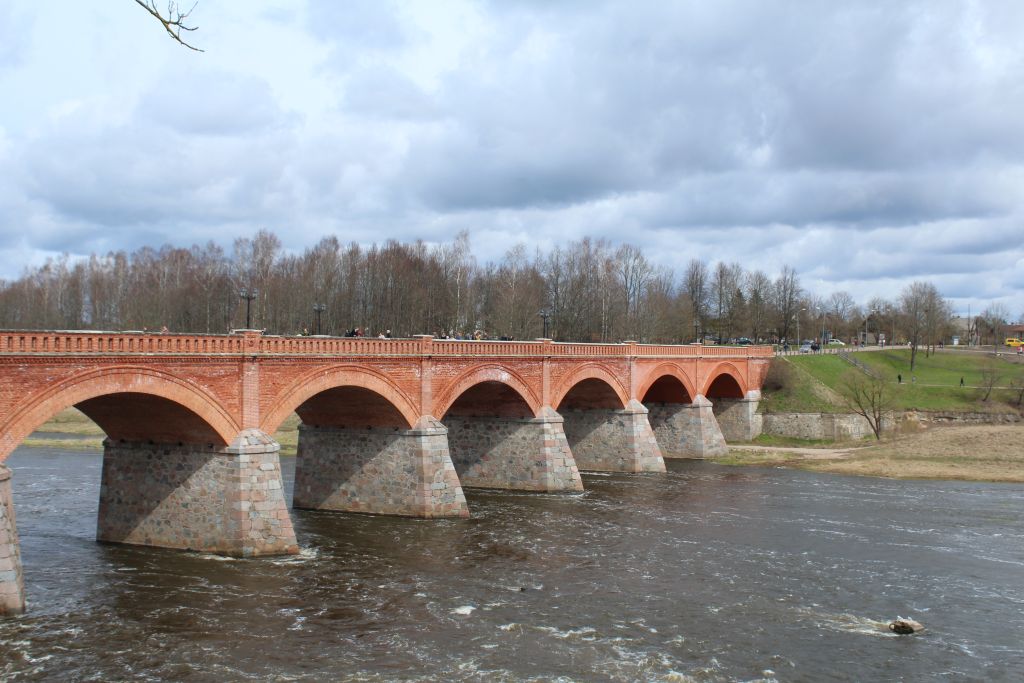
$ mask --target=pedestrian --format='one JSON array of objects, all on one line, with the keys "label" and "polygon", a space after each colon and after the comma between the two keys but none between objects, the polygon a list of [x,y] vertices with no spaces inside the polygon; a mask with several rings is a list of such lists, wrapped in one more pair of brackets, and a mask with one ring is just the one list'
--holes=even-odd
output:
[{"label": "pedestrian", "polygon": [[902,382],[902,375],[900,374],[897,375],[898,383],[899,384],[903,383]]},{"label": "pedestrian", "polygon": [[960,379],[960,385],[961,389],[965,384],[964,379],[962,376]]}]

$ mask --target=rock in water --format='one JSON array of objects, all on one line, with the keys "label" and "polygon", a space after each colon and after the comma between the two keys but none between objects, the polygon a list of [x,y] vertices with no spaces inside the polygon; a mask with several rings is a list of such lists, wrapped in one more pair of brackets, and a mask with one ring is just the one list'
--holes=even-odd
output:
[{"label": "rock in water", "polygon": [[924,630],[923,625],[912,619],[897,617],[894,621],[889,624],[889,630],[897,634],[903,635],[919,633]]}]

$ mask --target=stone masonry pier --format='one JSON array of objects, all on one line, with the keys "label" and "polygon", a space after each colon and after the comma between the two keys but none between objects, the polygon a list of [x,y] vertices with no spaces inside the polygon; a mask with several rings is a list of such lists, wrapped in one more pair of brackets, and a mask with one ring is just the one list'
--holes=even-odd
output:
[{"label": "stone masonry pier", "polygon": [[438,341],[428,336],[400,340],[268,336],[250,329],[226,335],[192,335],[35,331],[0,332],[0,615],[23,612],[26,599],[11,484],[18,479],[1,463],[33,431],[64,408],[77,407],[106,432],[97,540],[244,556],[296,553],[298,549],[280,476],[279,447],[271,436],[289,415],[301,420],[293,504],[295,508],[431,517],[463,517],[470,514],[462,486],[545,492],[582,490],[580,471],[663,472],[665,457],[703,457],[723,450],[726,439],[749,439],[759,430],[755,407],[772,352],[770,348],[531,342]]}]

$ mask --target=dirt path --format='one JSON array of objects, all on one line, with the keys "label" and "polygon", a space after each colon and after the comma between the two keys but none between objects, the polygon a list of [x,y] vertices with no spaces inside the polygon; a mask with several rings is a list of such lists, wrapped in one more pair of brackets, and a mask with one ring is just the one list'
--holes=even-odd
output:
[{"label": "dirt path", "polygon": [[810,448],[745,445],[730,446],[729,454],[713,460],[722,464],[784,466],[827,472],[893,478],[932,479],[1022,483],[1024,478],[1024,423],[994,425],[968,425],[929,427],[918,432],[884,439],[878,444]]},{"label": "dirt path", "polygon": [[827,448],[816,448],[773,446],[741,445],[729,445],[730,452],[738,452],[750,454],[775,455],[794,455],[806,460],[824,460],[848,457],[858,450],[863,450],[864,446],[837,447]]}]

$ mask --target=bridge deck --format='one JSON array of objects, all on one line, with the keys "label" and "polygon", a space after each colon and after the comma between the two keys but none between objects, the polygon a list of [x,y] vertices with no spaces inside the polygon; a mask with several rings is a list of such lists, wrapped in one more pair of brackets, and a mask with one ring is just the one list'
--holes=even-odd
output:
[{"label": "bridge deck", "polygon": [[629,343],[611,344],[539,341],[486,341],[435,339],[426,335],[411,339],[265,336],[258,332],[243,332],[227,335],[201,335],[113,332],[11,331],[0,333],[0,354],[20,355],[31,354],[100,354],[271,355],[376,356],[539,357],[655,357],[678,358],[765,358],[774,355],[771,346],[748,346],[662,345]]}]

